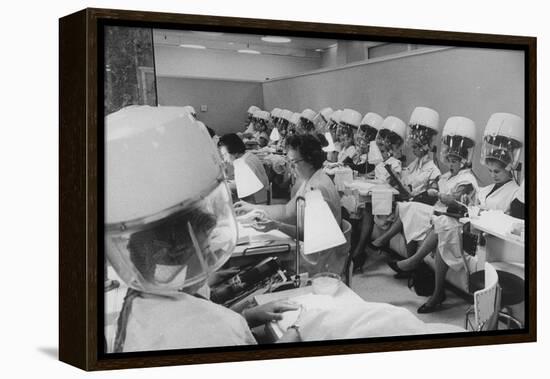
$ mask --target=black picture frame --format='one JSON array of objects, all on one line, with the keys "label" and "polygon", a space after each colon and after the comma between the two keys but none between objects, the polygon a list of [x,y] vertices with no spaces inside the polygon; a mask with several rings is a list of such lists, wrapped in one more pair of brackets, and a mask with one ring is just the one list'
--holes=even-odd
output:
[{"label": "black picture frame", "polygon": [[59,360],[86,370],[97,370],[312,356],[513,343],[536,341],[536,180],[536,175],[526,176],[526,226],[528,231],[526,242],[525,288],[526,322],[525,329],[514,331],[499,331],[473,334],[393,337],[353,341],[328,341],[321,343],[304,343],[279,346],[207,349],[134,353],[106,356],[101,353],[103,273],[102,233],[103,229],[102,192],[103,143],[102,38],[101,28],[106,25],[118,25],[178,29],[205,30],[223,30],[228,32],[258,34],[295,35],[320,38],[367,39],[380,41],[520,50],[525,51],[525,103],[526,145],[525,164],[527,172],[536,172],[536,38],[527,37],[346,25],[326,24],[179,14],[103,9],[86,9],[59,19],[59,52],[60,175],[59,326]]}]

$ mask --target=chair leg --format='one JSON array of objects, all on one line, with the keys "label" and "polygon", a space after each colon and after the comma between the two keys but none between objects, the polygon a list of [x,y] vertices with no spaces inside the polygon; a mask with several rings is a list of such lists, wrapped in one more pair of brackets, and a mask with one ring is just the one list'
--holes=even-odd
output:
[{"label": "chair leg", "polygon": [[503,318],[505,320],[507,325],[507,329],[510,329],[510,323],[513,323],[517,329],[521,329],[523,328],[523,324],[517,319],[511,315],[507,313],[503,312],[499,312],[498,315],[498,319],[500,322]]},{"label": "chair leg", "polygon": [[471,307],[469,307],[466,312],[465,317],[465,324],[464,329],[466,329],[467,330],[469,325],[471,325],[469,318],[470,316],[473,312],[473,308]]}]

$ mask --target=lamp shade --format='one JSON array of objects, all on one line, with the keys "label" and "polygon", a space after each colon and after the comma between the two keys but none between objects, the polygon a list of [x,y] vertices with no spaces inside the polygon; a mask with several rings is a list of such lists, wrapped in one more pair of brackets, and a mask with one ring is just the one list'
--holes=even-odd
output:
[{"label": "lamp shade", "polygon": [[304,235],[304,255],[307,255],[322,251],[345,244],[346,240],[331,210],[318,189],[305,194]]},{"label": "lamp shade", "polygon": [[326,152],[332,152],[336,150],[334,143],[334,142],[330,133],[331,132],[326,132],[325,135],[326,140],[327,138],[328,144],[327,146],[322,148],[323,151]]},{"label": "lamp shade", "polygon": [[275,142],[279,141],[280,137],[280,135],[277,128],[275,126],[271,132],[270,136],[270,140]]},{"label": "lamp shade", "polygon": [[254,173],[248,165],[243,158],[238,158],[233,162],[234,168],[234,172],[235,182],[237,190],[237,194],[238,198],[243,198],[251,195],[259,191],[263,188],[263,184]]}]

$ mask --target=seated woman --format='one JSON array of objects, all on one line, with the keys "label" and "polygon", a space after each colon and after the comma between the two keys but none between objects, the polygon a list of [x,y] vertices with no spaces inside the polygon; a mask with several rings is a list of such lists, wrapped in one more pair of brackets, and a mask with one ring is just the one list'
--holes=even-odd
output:
[{"label": "seated woman", "polygon": [[[401,175],[401,162],[394,155],[400,155],[399,151],[403,143],[406,133],[406,126],[403,121],[393,116],[389,116],[383,121],[376,139],[378,148],[381,154],[380,162],[377,163],[373,171],[367,174],[367,178],[372,179],[378,182],[390,184],[390,176],[386,168],[387,164],[397,177]],[[374,220],[372,213],[372,204],[366,203],[364,210],[359,240],[352,255],[355,269],[360,270],[366,259],[365,248],[371,236]],[[385,223],[390,220],[386,218],[383,222]]]},{"label": "seated woman", "polygon": [[[506,213],[510,213],[512,204],[518,190],[518,186],[513,177],[513,171],[518,166],[521,149],[523,142],[523,120],[514,115],[498,113],[491,116],[485,129],[481,157],[481,162],[489,171],[493,184],[480,188],[477,194],[476,204],[483,210],[500,210]],[[446,274],[449,268],[453,270],[460,270],[464,264],[461,239],[462,235],[462,225],[446,216],[436,216],[433,221],[438,235],[438,248],[435,258],[435,288],[434,292],[427,302],[419,308],[418,313],[429,313],[438,310],[445,298],[444,286]]]},{"label": "seated woman", "polygon": [[337,163],[344,164],[345,160],[354,158],[356,154],[356,149],[354,141],[355,133],[359,126],[361,121],[361,114],[355,110],[349,109],[344,109],[341,116],[340,123],[340,127],[338,130],[338,140],[340,143],[340,150],[337,157]]},{"label": "seated woman", "polygon": [[295,225],[296,221],[296,198],[312,190],[318,189],[329,206],[339,225],[341,221],[341,212],[340,197],[332,180],[323,172],[322,165],[325,159],[325,152],[321,149],[328,144],[323,135],[304,134],[287,137],[287,157],[300,185],[296,193],[287,204],[267,205],[255,205],[242,201],[235,203],[236,214],[242,214],[258,209],[264,212],[266,217],[270,222],[262,224],[264,231],[278,229],[290,236],[296,237]]},{"label": "seated woman", "polygon": [[[478,188],[477,181],[471,170],[471,160],[475,144],[476,131],[474,121],[463,117],[451,117],[446,122],[442,136],[442,149],[441,153],[442,159],[449,166],[449,171],[441,176],[438,182],[438,190],[430,189],[426,193],[437,198],[437,203],[433,206],[415,201],[398,203],[397,209],[399,219],[381,236],[373,242],[380,246],[386,243],[396,234],[403,230],[409,258],[398,262],[392,261],[388,263],[393,270],[402,275],[414,269],[437,246],[437,236],[433,229],[432,218],[434,211],[445,212],[451,207],[456,207],[462,204],[472,204]],[[420,243],[418,251],[415,247]]]},{"label": "seated woman", "polygon": [[[269,187],[269,179],[262,163],[257,156],[246,151],[244,142],[235,134],[231,133],[221,137],[218,144],[222,158],[226,163],[232,165],[235,160],[240,159],[244,160],[246,164],[250,167],[252,171],[264,186],[259,191],[247,197],[247,200],[254,203],[267,203],[267,191]],[[232,191],[236,191],[236,186],[235,181],[230,179],[229,184]]]},{"label": "seated woman", "polygon": [[[424,107],[416,107],[411,115],[409,122],[409,130],[408,143],[412,150],[415,159],[403,170],[401,182],[408,192],[406,200],[413,199],[426,201],[426,191],[434,186],[441,173],[430,154],[433,149],[433,140],[439,131],[439,115],[435,110]],[[385,241],[383,238],[374,240],[372,244],[373,248],[378,248],[382,246]]]},{"label": "seated woman", "polygon": [[335,150],[328,153],[327,156],[327,162],[336,162],[339,153],[341,149],[341,145],[338,139],[338,130],[340,126],[340,122],[342,111],[340,110],[336,110],[330,115],[329,120],[326,126],[326,128],[329,132],[333,142]]},{"label": "seated woman", "polygon": [[324,133],[328,132],[327,124],[328,124],[330,117],[334,110],[330,107],[326,107],[321,110],[317,114],[314,119],[315,129],[318,133],[324,134]]},{"label": "seated woman", "polygon": [[314,122],[316,114],[314,110],[308,109],[303,110],[301,114],[300,115],[300,121],[298,127],[299,134],[314,133],[316,132],[315,124]]},{"label": "seated woman", "polygon": [[360,174],[365,174],[372,171],[374,169],[374,165],[368,163],[368,155],[370,143],[375,140],[383,122],[383,118],[377,114],[370,111],[362,120],[355,136],[355,145],[357,150],[356,155],[352,158],[346,158],[343,163],[359,173]]}]

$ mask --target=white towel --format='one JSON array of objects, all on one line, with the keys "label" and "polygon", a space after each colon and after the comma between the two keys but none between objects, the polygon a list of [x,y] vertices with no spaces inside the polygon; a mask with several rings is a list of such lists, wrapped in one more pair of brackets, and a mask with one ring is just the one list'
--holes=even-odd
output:
[{"label": "white towel", "polygon": [[387,215],[391,214],[392,208],[392,202],[393,194],[391,189],[373,189],[371,193],[372,193],[372,215]]},{"label": "white towel", "polygon": [[344,167],[339,168],[335,171],[334,178],[334,183],[338,191],[344,191],[346,187],[345,184],[347,183],[351,183],[353,180],[353,173],[352,169],[346,166]]}]

